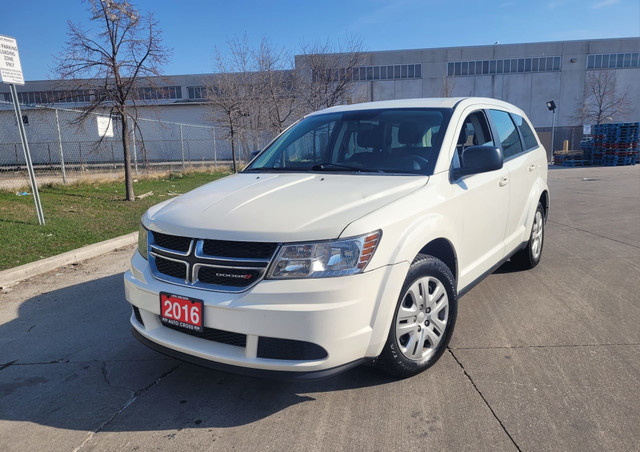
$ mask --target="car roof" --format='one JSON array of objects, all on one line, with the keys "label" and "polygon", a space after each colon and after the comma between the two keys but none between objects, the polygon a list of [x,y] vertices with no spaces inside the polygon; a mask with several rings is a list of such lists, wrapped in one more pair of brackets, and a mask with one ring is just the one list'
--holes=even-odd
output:
[{"label": "car roof", "polygon": [[477,104],[488,106],[492,106],[507,110],[523,115],[522,110],[506,102],[497,99],[478,97],[453,97],[449,98],[425,98],[403,99],[369,102],[331,107],[309,114],[311,115],[342,112],[381,109],[406,108],[453,108],[458,106],[465,107]]}]

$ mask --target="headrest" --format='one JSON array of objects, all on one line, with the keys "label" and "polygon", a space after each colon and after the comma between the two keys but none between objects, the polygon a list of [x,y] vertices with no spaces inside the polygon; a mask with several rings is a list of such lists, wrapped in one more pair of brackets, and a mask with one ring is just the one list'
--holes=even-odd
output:
[{"label": "headrest", "polygon": [[422,138],[421,134],[416,123],[414,122],[402,122],[399,127],[398,134],[398,140],[400,144],[407,145],[412,145],[418,143]]},{"label": "headrest", "polygon": [[357,134],[357,145],[362,148],[369,148],[380,149],[382,146],[382,128],[380,127],[371,126],[366,128],[361,129]]},{"label": "headrest", "polygon": [[462,146],[466,145],[467,140],[468,136],[467,129],[467,125],[465,124],[461,130],[458,140],[457,145],[462,145]]}]

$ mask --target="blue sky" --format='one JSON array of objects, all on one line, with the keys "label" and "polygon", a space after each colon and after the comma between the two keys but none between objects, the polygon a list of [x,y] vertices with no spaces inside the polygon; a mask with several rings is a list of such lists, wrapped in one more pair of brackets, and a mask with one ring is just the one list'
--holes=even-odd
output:
[{"label": "blue sky", "polygon": [[[173,49],[173,57],[163,72],[168,75],[211,72],[213,68],[212,58],[214,46],[223,49],[228,38],[245,33],[252,44],[267,36],[274,45],[297,52],[303,42],[342,38],[348,34],[358,36],[362,41],[366,50],[385,50],[492,44],[497,41],[503,44],[511,43],[640,36],[640,0],[505,0],[499,1],[365,0],[270,1],[260,0],[205,1],[131,0],[142,11],[153,10],[163,32],[166,46]],[[53,55],[60,50],[66,40],[67,22],[87,23],[87,3],[74,0],[27,0],[20,2],[11,2],[3,8],[0,33],[17,38],[25,80],[39,80],[52,78]]]}]

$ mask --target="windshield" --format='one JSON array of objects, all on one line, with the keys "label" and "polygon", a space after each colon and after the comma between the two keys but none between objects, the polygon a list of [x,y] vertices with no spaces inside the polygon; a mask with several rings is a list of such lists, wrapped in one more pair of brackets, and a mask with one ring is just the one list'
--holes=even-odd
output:
[{"label": "windshield", "polygon": [[432,175],[443,137],[451,113],[451,109],[387,109],[352,111],[308,116],[278,137],[268,148],[263,151],[245,171],[321,171],[336,172],[413,174]]}]

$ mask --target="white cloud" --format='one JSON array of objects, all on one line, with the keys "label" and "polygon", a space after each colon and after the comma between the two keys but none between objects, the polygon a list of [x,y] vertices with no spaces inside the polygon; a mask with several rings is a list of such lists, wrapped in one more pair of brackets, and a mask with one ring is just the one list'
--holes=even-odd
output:
[{"label": "white cloud", "polygon": [[619,0],[605,0],[592,6],[593,9],[599,9],[608,6],[613,5],[619,3]]}]

